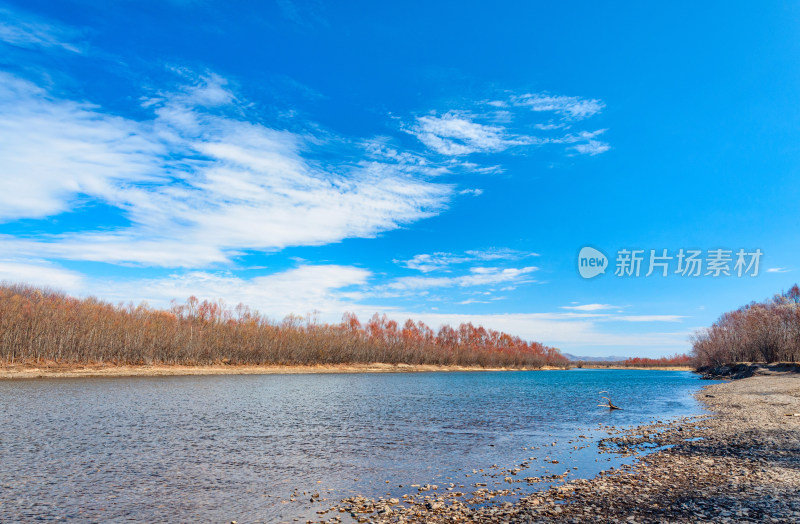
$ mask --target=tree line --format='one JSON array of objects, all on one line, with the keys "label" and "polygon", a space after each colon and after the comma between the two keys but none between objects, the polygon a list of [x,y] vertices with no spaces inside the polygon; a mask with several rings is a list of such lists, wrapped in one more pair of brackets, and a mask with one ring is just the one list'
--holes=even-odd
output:
[{"label": "tree line", "polygon": [[79,299],[54,290],[19,284],[0,284],[0,363],[50,362],[65,363],[164,364],[205,365],[213,364],[310,365],[357,363],[427,364],[495,367],[519,367],[566,366],[568,361],[557,349],[468,323],[454,327],[444,325],[436,331],[423,323],[410,320],[401,325],[377,313],[364,324],[353,313],[346,313],[339,324],[319,323],[312,314],[305,317],[291,315],[277,323],[242,304],[229,308],[221,301],[201,301],[192,296],[183,304],[173,303],[169,309],[157,309],[144,304],[114,304],[91,297]]},{"label": "tree line", "polygon": [[629,358],[623,361],[622,365],[626,367],[656,367],[688,367],[692,365],[692,359],[688,354],[676,354],[655,359],[654,358],[638,357]]},{"label": "tree line", "polygon": [[579,368],[589,367],[592,368],[617,368],[621,367],[640,368],[686,367],[691,367],[693,364],[693,359],[688,354],[677,354],[658,358],[636,357],[628,358],[621,360],[573,361],[572,364]]},{"label": "tree line", "polygon": [[775,295],[770,299],[760,302],[753,302],[734,311],[724,313],[711,327],[699,330],[692,337],[692,355],[697,367],[713,367],[735,362],[796,362],[800,357],[800,288],[795,284],[789,291]]}]

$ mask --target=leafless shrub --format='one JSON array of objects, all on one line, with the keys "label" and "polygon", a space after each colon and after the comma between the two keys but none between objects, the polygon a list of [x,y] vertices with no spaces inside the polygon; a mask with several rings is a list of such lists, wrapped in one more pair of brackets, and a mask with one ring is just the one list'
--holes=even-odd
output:
[{"label": "leafless shrub", "polygon": [[192,296],[183,304],[173,303],[169,310],[154,309],[146,305],[113,304],[93,298],[77,299],[56,291],[17,284],[0,284],[0,363],[53,361],[63,363],[166,364],[249,364],[304,365],[355,363],[395,363],[457,365],[491,367],[541,367],[547,365],[565,366],[567,361],[557,349],[468,323],[457,327],[443,326],[436,332],[421,322],[407,320],[403,325],[376,314],[363,326],[355,315],[347,313],[339,324],[319,323],[312,314],[305,317],[289,316],[277,324],[242,304],[231,308],[220,302],[200,301]]},{"label": "leafless shrub", "polygon": [[712,367],[735,362],[775,362],[782,361],[795,362],[800,356],[800,288],[795,284],[789,291],[762,302],[753,302],[734,311],[723,314],[712,326],[695,332],[692,338],[693,347],[692,354],[696,366],[701,367],[708,366]]}]

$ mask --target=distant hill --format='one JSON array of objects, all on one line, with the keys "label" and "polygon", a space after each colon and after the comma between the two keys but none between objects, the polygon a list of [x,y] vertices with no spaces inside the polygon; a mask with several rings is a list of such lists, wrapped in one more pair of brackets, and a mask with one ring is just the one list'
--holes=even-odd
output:
[{"label": "distant hill", "polygon": [[629,358],[624,356],[609,356],[601,357],[581,356],[577,356],[567,353],[562,353],[564,357],[568,358],[571,361],[601,362],[614,361],[623,361]]}]

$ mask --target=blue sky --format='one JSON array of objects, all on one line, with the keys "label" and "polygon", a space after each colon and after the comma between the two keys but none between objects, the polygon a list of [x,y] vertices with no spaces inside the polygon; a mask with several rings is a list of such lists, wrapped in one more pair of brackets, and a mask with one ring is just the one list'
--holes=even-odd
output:
[{"label": "blue sky", "polygon": [[[800,142],[799,5],[726,2],[651,4],[436,2],[377,3],[160,1],[114,2],[0,2],[0,279],[52,286],[77,295],[164,305],[190,295],[252,305],[275,319],[317,310],[321,320],[338,321],[344,311],[421,319],[432,325],[470,321],[547,343],[572,354],[658,356],[689,349],[689,335],[727,310],[788,288],[797,279]],[[758,276],[690,276],[644,276],[649,250],[681,250],[762,250]],[[578,275],[577,254],[586,245],[607,254],[611,270],[590,280]],[[621,249],[643,249],[646,264],[640,277],[614,275],[614,260]]]}]

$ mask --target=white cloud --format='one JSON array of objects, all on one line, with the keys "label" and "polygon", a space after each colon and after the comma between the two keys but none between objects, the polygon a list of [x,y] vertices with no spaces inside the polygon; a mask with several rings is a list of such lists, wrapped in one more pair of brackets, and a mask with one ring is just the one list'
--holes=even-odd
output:
[{"label": "white cloud", "polygon": [[408,260],[402,261],[395,260],[395,262],[406,268],[418,270],[424,273],[440,270],[444,270],[451,266],[476,261],[490,261],[497,260],[512,261],[539,255],[536,253],[519,251],[505,248],[501,249],[496,248],[485,250],[470,250],[461,254],[457,254],[445,252],[438,252],[430,254],[418,254]]},{"label": "white cloud", "polygon": [[549,131],[566,128],[570,126],[564,122],[556,124],[552,123],[543,124],[539,123],[540,124],[534,124],[534,127],[539,130],[545,131]]},{"label": "white cloud", "polygon": [[768,268],[767,271],[769,273],[785,273],[790,271],[789,269],[781,267],[777,267],[773,268]]},{"label": "white cloud", "polygon": [[607,143],[597,139],[598,136],[606,132],[606,128],[593,131],[584,131],[577,133],[571,133],[561,137],[548,139],[550,143],[567,144],[572,144],[566,149],[574,151],[580,154],[584,154],[592,156],[608,151],[610,147]]},{"label": "white cloud", "polygon": [[458,264],[470,261],[472,257],[460,255],[456,255],[449,253],[438,252],[431,254],[419,254],[406,261],[394,261],[399,263],[404,267],[417,270],[426,273],[433,271],[444,269],[453,264]]},{"label": "white cloud", "polygon": [[433,177],[452,173],[452,167],[465,168],[472,170],[479,170],[478,166],[462,162],[456,163],[455,161],[444,164],[437,164],[432,162],[427,158],[419,154],[408,151],[399,151],[386,143],[391,140],[384,137],[378,139],[368,140],[362,144],[368,158],[382,164],[388,164],[404,171],[427,175]]},{"label": "white cloud", "polygon": [[594,311],[612,309],[618,309],[622,307],[609,304],[591,303],[593,304],[588,304],[568,306],[562,306],[562,310],[563,309],[582,311]]},{"label": "white cloud", "polygon": [[111,233],[75,233],[45,236],[35,239],[0,236],[0,248],[5,252],[28,257],[46,257],[56,259],[87,261],[98,261],[123,265],[148,265],[170,267],[201,267],[229,262],[229,258],[238,252],[231,250],[224,251],[213,242],[203,242],[197,239],[188,238],[181,240],[176,233],[166,230],[164,235],[154,231],[149,239],[141,229]]},{"label": "white cloud", "polygon": [[609,150],[610,146],[606,143],[599,141],[594,140],[590,140],[585,143],[575,145],[570,148],[574,150],[578,153],[593,156],[603,153]]},{"label": "white cloud", "polygon": [[494,249],[480,250],[469,250],[464,253],[476,260],[482,260],[486,261],[493,260],[508,260],[506,261],[517,260],[529,257],[538,257],[539,253],[521,251],[505,248],[492,248]]},{"label": "white cloud", "polygon": [[[611,313],[599,313],[593,316],[599,320],[608,321],[639,322],[678,322],[687,317],[678,315],[618,315]],[[609,304],[595,303],[589,304],[567,306],[561,306],[562,309],[585,312],[603,312],[609,310],[617,310],[616,313],[621,313],[621,310],[628,306],[621,306]]]},{"label": "white cloud", "polygon": [[[656,331],[644,333],[611,333],[601,330],[594,319],[576,319],[552,313],[482,314],[478,315],[431,313],[413,313],[411,318],[421,320],[436,328],[442,324],[456,325],[467,322],[516,335],[524,339],[537,341],[560,348],[566,352],[582,351],[590,355],[606,355],[616,347],[624,347],[635,348],[640,356],[649,355],[653,356],[689,351],[688,338],[692,330],[673,332]],[[393,318],[406,318],[409,314],[404,313],[388,314]]]},{"label": "white cloud", "polygon": [[[605,105],[601,100],[539,94],[520,95],[510,95],[507,100],[497,100],[479,103],[496,108],[511,108],[478,113],[460,110],[451,110],[442,114],[433,113],[416,118],[416,123],[407,129],[432,151],[447,156],[458,157],[476,153],[495,153],[522,146],[542,146],[550,144],[567,144],[567,150],[578,154],[594,156],[609,151],[610,145],[596,138],[606,130],[572,132],[552,137],[554,131],[570,129],[575,122],[589,118],[601,112]],[[521,110],[528,110],[538,113],[550,113],[555,117],[547,122],[525,123],[525,118],[519,118]]]},{"label": "white cloud", "polygon": [[600,100],[594,99],[586,99],[578,97],[568,96],[556,96],[539,93],[537,94],[527,94],[510,96],[509,104],[515,106],[528,108],[532,111],[539,112],[554,112],[571,119],[576,120],[582,120],[593,116],[601,112],[605,107],[605,103]]},{"label": "white cloud", "polygon": [[201,300],[223,300],[230,306],[243,303],[274,319],[280,319],[289,314],[304,315],[317,311],[323,320],[337,322],[342,314],[354,305],[343,297],[345,287],[364,285],[372,273],[361,268],[338,265],[304,265],[293,269],[248,279],[228,273],[204,272],[194,271],[162,278],[141,279],[125,282],[97,282],[92,285],[92,293],[109,300],[123,300],[146,301],[155,307],[165,307],[173,300],[181,302],[190,296],[195,296]]},{"label": "white cloud", "polygon": [[315,137],[273,129],[224,114],[240,114],[248,106],[227,89],[223,79],[210,74],[186,89],[145,102],[156,118],[142,123],[108,115],[90,105],[56,99],[33,84],[5,74],[0,89],[0,105],[5,117],[0,124],[0,166],[5,174],[0,184],[0,218],[42,217],[69,210],[82,194],[118,208],[132,224],[128,227],[31,239],[1,238],[0,243],[5,251],[28,256],[170,266],[196,267],[226,261],[244,249],[273,250],[296,245],[321,245],[352,237],[368,237],[435,214],[443,209],[453,190],[449,185],[428,182],[425,171],[405,162],[359,161],[356,153],[343,152],[337,164],[327,165],[307,159]]},{"label": "white cloud", "polygon": [[125,183],[154,182],[158,179],[160,158],[165,152],[164,145],[141,124],[117,117],[101,114],[92,105],[55,99],[31,83],[7,73],[0,72],[0,144],[0,165],[3,175],[0,179],[0,220],[23,218],[39,218],[70,210],[70,199],[80,194],[89,194],[111,200]]},{"label": "white cloud", "polygon": [[630,322],[680,322],[687,317],[679,315],[625,315],[621,316],[614,316],[609,318],[608,320]]},{"label": "white cloud", "polygon": [[411,128],[410,132],[431,149],[441,154],[453,156],[458,156],[481,152],[499,152],[514,146],[535,144],[537,139],[530,137],[509,135],[502,126],[481,124],[474,121],[474,116],[464,112],[456,111],[449,111],[441,116],[431,115],[417,117],[415,126]]},{"label": "white cloud", "polygon": [[73,293],[79,292],[84,288],[86,280],[82,274],[55,266],[45,261],[28,261],[0,260],[0,282],[11,283],[33,284]]},{"label": "white cloud", "polygon": [[69,41],[75,39],[78,35],[77,31],[46,22],[23,12],[0,9],[0,41],[13,46],[28,48],[42,47],[47,48],[59,48],[71,52],[80,53],[82,45]]},{"label": "white cloud", "polygon": [[470,269],[470,274],[452,277],[403,277],[397,278],[390,282],[384,287],[389,290],[398,291],[427,290],[426,289],[449,287],[469,287],[512,282],[517,283],[530,282],[528,275],[539,268],[530,265],[530,267],[516,268],[475,267]]},{"label": "white cloud", "polygon": [[479,196],[484,193],[482,189],[465,189],[458,192],[460,193],[458,194],[465,195]]}]

